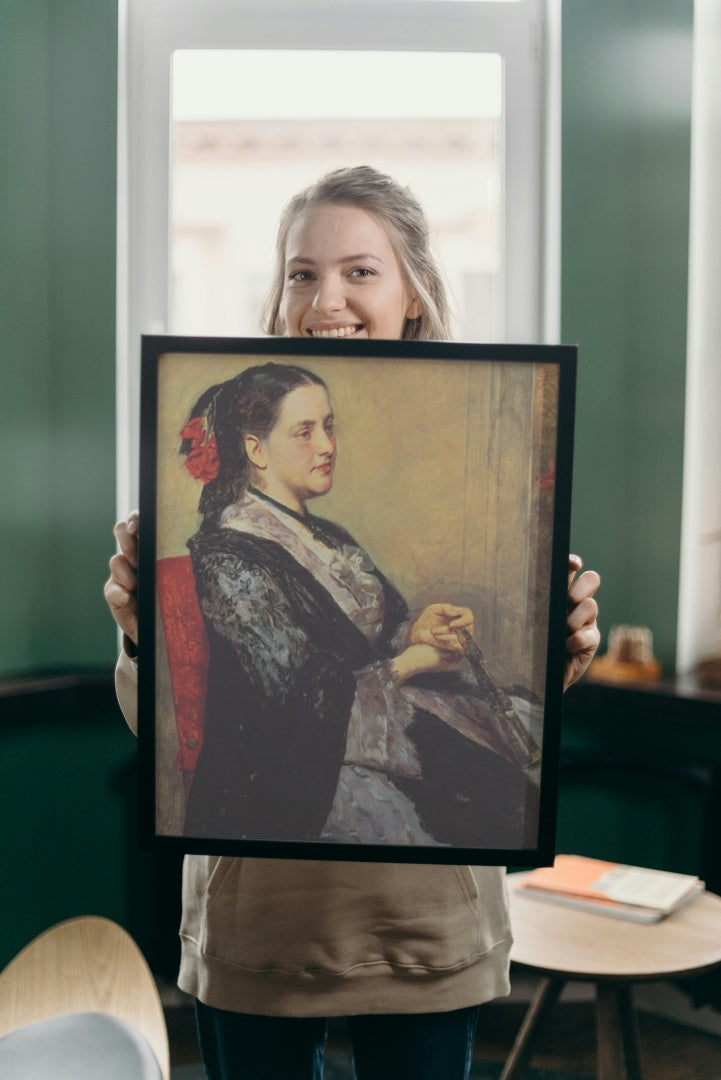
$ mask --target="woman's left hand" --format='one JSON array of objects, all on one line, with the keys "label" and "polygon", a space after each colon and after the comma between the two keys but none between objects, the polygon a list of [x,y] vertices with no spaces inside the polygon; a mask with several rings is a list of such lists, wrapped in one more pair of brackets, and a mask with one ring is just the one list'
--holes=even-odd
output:
[{"label": "woman's left hand", "polygon": [[465,628],[472,636],[474,628],[474,616],[469,608],[442,603],[428,605],[412,624],[410,632],[410,643],[430,645],[438,649],[453,652],[461,652],[462,648],[456,632],[458,629]]},{"label": "woman's left hand", "polygon": [[593,597],[601,583],[600,576],[594,571],[587,571],[576,577],[583,564],[579,556],[569,555],[568,587],[568,606],[566,650],[567,654],[563,687],[564,691],[576,682],[584,674],[591,662],[600,642],[600,633],[597,626],[598,605]]}]

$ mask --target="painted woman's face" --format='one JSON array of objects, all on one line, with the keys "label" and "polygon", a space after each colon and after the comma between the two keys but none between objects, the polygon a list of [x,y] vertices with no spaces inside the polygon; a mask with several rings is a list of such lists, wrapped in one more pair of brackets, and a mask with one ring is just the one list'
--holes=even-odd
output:
[{"label": "painted woman's face", "polygon": [[246,452],[254,467],[253,481],[258,489],[272,498],[298,512],[303,512],[307,500],[327,493],[332,487],[336,448],[333,413],[325,389],[321,386],[313,384],[300,387],[292,391],[283,399],[275,426],[265,440],[254,436],[246,436]]},{"label": "painted woman's face", "polygon": [[288,336],[312,337],[397,339],[401,337],[406,318],[416,318],[421,312],[420,304],[405,282],[394,250],[385,229],[375,217],[359,207],[328,203],[310,208],[300,216],[289,230],[286,248],[285,283],[281,306]]}]

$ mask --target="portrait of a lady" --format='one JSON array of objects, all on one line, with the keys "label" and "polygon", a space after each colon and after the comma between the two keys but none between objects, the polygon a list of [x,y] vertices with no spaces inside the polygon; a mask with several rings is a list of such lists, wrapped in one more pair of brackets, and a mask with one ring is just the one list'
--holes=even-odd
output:
[{"label": "portrait of a lady", "polygon": [[[183,828],[186,837],[417,846],[480,846],[523,849],[537,825],[537,774],[520,763],[496,697],[482,691],[470,670],[464,645],[474,637],[474,612],[458,597],[439,595],[414,612],[371,555],[341,524],[315,511],[333,489],[339,448],[333,399],[321,376],[294,363],[257,363],[202,391],[180,433],[186,469],[202,485],[199,503],[200,527],[187,542],[209,647],[202,744],[188,798]],[[518,708],[532,715],[534,705],[519,700]]]}]

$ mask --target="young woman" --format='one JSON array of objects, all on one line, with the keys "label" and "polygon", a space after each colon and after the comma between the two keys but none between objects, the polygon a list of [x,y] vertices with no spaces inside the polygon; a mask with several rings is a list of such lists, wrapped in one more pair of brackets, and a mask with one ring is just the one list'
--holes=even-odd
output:
[{"label": "young woman", "polygon": [[[327,1016],[348,1016],[358,1080],[460,1080],[468,1076],[478,1005],[508,992],[508,960],[511,938],[502,868],[287,861],[187,856],[184,867],[180,986],[196,998],[201,1051],[209,1080],[228,1080],[232,1077],[317,1080],[321,1075]],[[323,337],[448,338],[448,309],[442,282],[429,250],[428,231],[422,208],[409,191],[367,166],[334,172],[291,200],[279,228],[276,275],[264,327],[271,333]],[[136,673],[132,656],[137,639],[136,584],[138,518],[133,514],[114,528],[121,552],[112,558],[104,594],[128,644],[118,663],[117,685],[120,703],[131,724],[135,715]],[[600,578],[570,557],[566,687],[582,676],[599,644],[594,595]]]}]

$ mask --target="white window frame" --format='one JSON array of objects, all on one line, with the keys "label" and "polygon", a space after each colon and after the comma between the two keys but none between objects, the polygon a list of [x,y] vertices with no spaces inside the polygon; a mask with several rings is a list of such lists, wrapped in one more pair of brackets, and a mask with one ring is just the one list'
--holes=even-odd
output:
[{"label": "white window frame", "polygon": [[137,500],[139,428],[139,349],[141,333],[164,333],[167,326],[169,261],[170,94],[172,54],[177,49],[333,49],[498,52],[504,59],[505,174],[504,225],[506,315],[504,341],[558,341],[560,261],[560,43],[560,0],[521,0],[517,3],[489,0],[234,0],[119,0],[117,351],[117,414],[118,512],[122,517]]},{"label": "white window frame", "polygon": [[721,112],[718,90],[718,73],[721,56],[721,0],[696,0],[694,7],[688,317],[686,375],[683,493],[678,612],[676,669],[681,676],[690,673],[700,661],[721,653],[721,486],[718,475],[721,468],[721,431],[717,409],[721,400],[721,368],[718,343],[721,335],[721,309],[717,300],[721,280],[721,257],[718,240],[721,218],[717,193],[721,174],[721,151],[718,135]]}]

